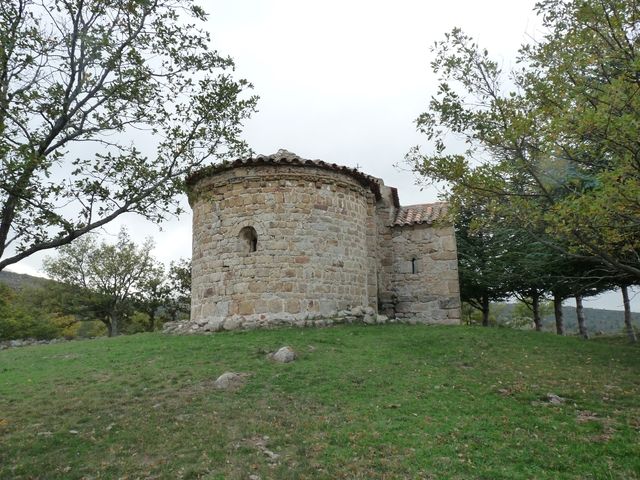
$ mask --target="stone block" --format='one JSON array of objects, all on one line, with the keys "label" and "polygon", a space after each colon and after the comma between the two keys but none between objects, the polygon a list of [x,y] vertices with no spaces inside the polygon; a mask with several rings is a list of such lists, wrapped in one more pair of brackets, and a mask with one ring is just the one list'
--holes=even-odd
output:
[{"label": "stone block", "polygon": [[241,328],[243,323],[243,318],[241,317],[234,316],[232,317],[228,317],[224,322],[222,326],[223,330],[236,330]]},{"label": "stone block", "polygon": [[453,250],[445,250],[443,251],[439,251],[432,253],[431,252],[430,258],[435,261],[443,261],[457,260],[457,255],[455,251]]},{"label": "stone block", "polygon": [[241,301],[238,306],[238,314],[241,315],[250,315],[254,313],[255,313],[254,307],[254,303],[252,301],[246,300],[245,301]]},{"label": "stone block", "polygon": [[279,299],[272,299],[268,301],[268,312],[278,314],[276,313],[281,313],[284,311],[284,307],[283,300],[278,298]]},{"label": "stone block", "polygon": [[291,299],[286,301],[286,307],[285,309],[287,313],[291,313],[293,314],[300,313],[301,310],[299,301],[295,299]]},{"label": "stone block", "polygon": [[215,332],[221,330],[224,320],[223,318],[215,318],[208,320],[205,326],[204,330],[206,331],[210,331]]},{"label": "stone block", "polygon": [[446,251],[455,251],[456,249],[456,245],[455,236],[452,234],[443,238],[442,245],[443,249]]}]

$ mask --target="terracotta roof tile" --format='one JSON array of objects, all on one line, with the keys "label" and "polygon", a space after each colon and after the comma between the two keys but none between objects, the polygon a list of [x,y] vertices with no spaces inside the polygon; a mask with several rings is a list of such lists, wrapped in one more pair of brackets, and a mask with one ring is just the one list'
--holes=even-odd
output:
[{"label": "terracotta roof tile", "polygon": [[378,179],[353,168],[325,162],[321,160],[314,160],[304,159],[291,152],[281,149],[276,153],[268,156],[260,155],[250,158],[244,158],[229,162],[207,166],[193,173],[187,177],[186,182],[187,186],[192,187],[199,181],[205,178],[221,172],[244,166],[261,165],[286,165],[311,166],[334,171],[341,172],[354,178],[362,185],[370,189],[375,195],[378,200],[380,197],[380,184]]},{"label": "terracotta roof tile", "polygon": [[426,223],[430,224],[439,219],[443,218],[448,213],[448,204],[445,202],[435,202],[437,203],[402,206],[398,209],[393,225],[398,226],[410,225]]}]

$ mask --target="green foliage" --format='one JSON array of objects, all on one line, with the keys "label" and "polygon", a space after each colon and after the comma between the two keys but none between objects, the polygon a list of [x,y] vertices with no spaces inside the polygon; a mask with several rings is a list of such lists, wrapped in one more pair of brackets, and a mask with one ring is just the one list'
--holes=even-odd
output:
[{"label": "green foliage", "polygon": [[[640,349],[623,339],[599,339],[589,342],[533,332],[465,327],[385,325],[376,327],[346,326],[323,329],[284,329],[186,336],[148,334],[0,351],[1,380],[0,385],[0,478],[40,478],[45,471],[47,479],[114,478],[246,478],[252,475],[281,479],[323,478],[397,479],[410,478],[575,480],[589,478],[640,479],[640,414],[638,372]],[[235,392],[215,390],[213,380],[225,371],[249,372],[245,386]],[[298,351],[299,360],[285,365],[268,362],[264,354],[286,344]],[[550,392],[567,400],[558,406],[546,401]],[[280,456],[275,460],[264,449]]]},{"label": "green foliage", "polygon": [[[503,303],[491,303],[489,312],[487,326],[495,326],[499,325],[504,326],[511,326],[505,324],[505,318],[511,319],[509,314],[507,305]],[[483,315],[482,310],[468,302],[462,302],[462,320],[465,325],[483,325]]]},{"label": "green foliage", "polygon": [[158,265],[147,275],[145,280],[141,282],[135,296],[135,308],[146,316],[146,331],[154,331],[165,322],[188,318],[190,311],[191,287],[191,261],[181,258],[178,262],[172,262],[166,274],[162,266]]},{"label": "green foliage", "polygon": [[87,236],[60,248],[59,254],[56,258],[49,257],[44,260],[44,268],[51,278],[76,288],[67,289],[68,294],[61,305],[72,313],[90,320],[97,319],[103,322],[111,335],[117,335],[123,323],[131,318],[134,313],[136,295],[152,286],[157,286],[164,269],[157,264],[151,255],[153,244],[149,238],[141,247],[132,241],[125,229],[121,229],[116,244],[102,243],[98,245],[93,237]]},{"label": "green foliage", "polygon": [[[534,316],[530,301],[527,298],[528,302],[520,301],[518,302],[511,313],[511,318],[506,323],[507,326],[511,326],[517,328],[533,327],[534,323]],[[552,315],[554,310],[552,301],[544,301],[540,303],[539,312],[540,317],[544,318],[546,316]]]},{"label": "green foliage", "polygon": [[505,263],[505,255],[508,251],[494,232],[476,222],[482,214],[479,208],[467,208],[459,210],[456,225],[456,237],[458,252],[460,281],[461,285],[461,299],[482,311],[482,302],[497,301],[509,294],[509,288],[505,281],[504,273],[509,266]]},{"label": "green foliage", "polygon": [[73,336],[72,326],[76,323],[75,319],[58,315],[43,307],[38,300],[42,294],[42,288],[31,289],[26,288],[17,292],[0,283],[0,340],[20,339],[24,338],[49,339],[65,336]]},{"label": "green foliage", "polygon": [[148,314],[138,311],[134,311],[132,315],[128,318],[126,323],[123,326],[120,333],[129,334],[141,333],[149,330],[150,319]]},{"label": "green foliage", "polygon": [[78,322],[78,329],[76,335],[79,338],[91,338],[105,336],[109,333],[104,323],[97,320],[93,321],[83,320],[85,321]]},{"label": "green foliage", "polygon": [[[640,162],[640,98],[638,94],[640,55],[637,21],[640,15],[638,3],[621,0],[546,0],[536,4],[546,32],[542,41],[521,47],[518,67],[506,81],[497,63],[467,35],[457,28],[434,46],[433,70],[440,75],[440,85],[426,112],[417,119],[418,127],[432,144],[433,151],[424,155],[417,147],[407,156],[418,174],[433,180],[449,182],[454,210],[475,203],[485,209],[484,220],[489,224],[497,222],[503,227],[526,232],[565,257],[608,270],[607,277],[615,282],[640,281]],[[452,136],[464,141],[465,152],[458,152],[448,148]]]},{"label": "green foliage", "polygon": [[[183,191],[183,177],[208,162],[224,161],[248,149],[240,137],[242,122],[254,111],[257,98],[243,94],[252,87],[247,81],[232,78],[233,60],[211,49],[209,34],[201,28],[207,16],[192,0],[129,1],[3,0],[0,4],[0,236],[0,270],[36,252],[64,245],[126,213],[135,213],[157,223],[180,211],[176,196]],[[139,150],[143,143],[150,151]]]}]

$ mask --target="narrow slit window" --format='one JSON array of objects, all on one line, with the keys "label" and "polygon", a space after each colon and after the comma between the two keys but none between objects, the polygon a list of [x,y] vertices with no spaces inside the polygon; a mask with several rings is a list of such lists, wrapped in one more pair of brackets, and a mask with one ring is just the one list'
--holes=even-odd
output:
[{"label": "narrow slit window", "polygon": [[256,230],[252,227],[248,226],[241,229],[239,236],[241,247],[241,251],[247,253],[256,252],[258,245],[258,238]]},{"label": "narrow slit window", "polygon": [[413,258],[411,261],[412,270],[412,274],[416,274],[417,272],[417,262],[416,258]]}]

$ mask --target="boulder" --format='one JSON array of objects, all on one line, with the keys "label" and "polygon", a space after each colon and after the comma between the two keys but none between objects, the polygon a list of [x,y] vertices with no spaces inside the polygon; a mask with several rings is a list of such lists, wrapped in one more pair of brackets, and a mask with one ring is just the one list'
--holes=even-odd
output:
[{"label": "boulder", "polygon": [[247,375],[242,373],[230,372],[225,372],[216,379],[214,383],[214,387],[221,390],[235,390],[241,387],[244,383]]},{"label": "boulder", "polygon": [[275,352],[268,355],[268,358],[274,361],[281,363],[288,363],[294,361],[297,357],[295,351],[288,346],[284,346]]},{"label": "boulder", "polygon": [[239,317],[233,316],[234,317],[230,317],[225,320],[222,326],[225,330],[235,330],[239,329],[242,325],[243,321],[243,317]]},{"label": "boulder", "polygon": [[222,330],[223,326],[223,319],[214,317],[214,318],[209,319],[205,325],[204,330],[204,331],[215,332]]},{"label": "boulder", "polygon": [[375,316],[370,314],[366,314],[363,319],[362,321],[366,324],[371,325],[376,323],[376,318]]}]

